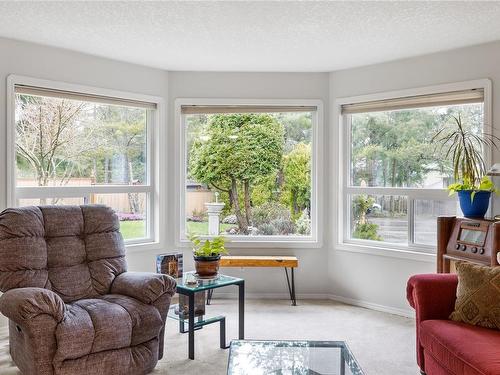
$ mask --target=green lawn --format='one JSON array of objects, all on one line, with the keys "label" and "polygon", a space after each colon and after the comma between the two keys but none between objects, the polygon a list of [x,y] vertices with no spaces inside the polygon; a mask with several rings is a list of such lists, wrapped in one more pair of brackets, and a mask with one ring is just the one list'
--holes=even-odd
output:
[{"label": "green lawn", "polygon": [[[206,235],[208,232],[208,222],[186,222],[186,224],[187,232],[193,234],[202,235]],[[223,232],[228,229],[233,227],[237,227],[236,225],[232,224],[220,224],[221,232]]]},{"label": "green lawn", "polygon": [[129,239],[142,238],[146,236],[146,226],[144,220],[139,220],[135,221],[120,221],[120,231],[124,239]]}]

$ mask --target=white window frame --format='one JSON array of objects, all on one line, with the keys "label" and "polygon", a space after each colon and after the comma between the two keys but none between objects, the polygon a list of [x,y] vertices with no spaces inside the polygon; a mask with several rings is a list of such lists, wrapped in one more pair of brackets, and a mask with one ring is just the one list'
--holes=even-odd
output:
[{"label": "white window frame", "polygon": [[[484,132],[492,132],[492,114],[491,106],[492,86],[490,79],[474,80],[394,91],[335,99],[334,108],[338,116],[338,131],[337,135],[338,153],[338,173],[337,219],[337,228],[335,245],[337,250],[411,259],[428,262],[435,262],[436,253],[436,247],[432,246],[413,243],[414,237],[414,204],[416,199],[441,200],[456,200],[456,197],[449,197],[448,192],[444,189],[397,188],[385,187],[368,187],[350,186],[351,129],[350,116],[342,116],[341,109],[343,105],[424,95],[435,94],[473,89],[484,89]],[[350,224],[351,206],[349,197],[354,194],[393,195],[407,196],[408,234],[408,245],[397,244],[367,240],[352,239],[350,235]],[[487,167],[491,164],[492,156],[491,150],[485,149],[485,160]]]},{"label": "white window frame", "polygon": [[[7,79],[7,206],[12,207],[18,206],[18,199],[53,198],[89,198],[91,194],[110,194],[136,192],[141,193],[147,193],[147,232],[144,238],[125,240],[127,248],[133,250],[143,250],[151,247],[156,248],[161,246],[164,240],[158,225],[163,222],[164,212],[160,208],[160,189],[164,190],[159,183],[163,176],[158,167],[158,160],[162,159],[165,151],[159,147],[159,141],[163,135],[163,98],[159,97],[94,87],[17,75],[9,75]],[[152,103],[156,105],[156,109],[147,121],[147,172],[146,184],[141,186],[119,185],[92,186],[30,187],[16,187],[16,152],[15,141],[16,133],[15,114],[16,96],[15,85],[22,85],[100,96]]]},{"label": "white window frame", "polygon": [[[189,242],[185,234],[185,198],[186,192],[185,188],[187,151],[185,146],[186,136],[185,116],[181,112],[181,107],[191,105],[209,106],[226,105],[243,106],[247,105],[266,106],[316,106],[317,109],[313,117],[312,130],[312,135],[311,206],[311,235],[302,237],[296,236],[236,236],[225,235],[229,240],[227,247],[252,248],[318,248],[322,246],[323,206],[317,203],[321,200],[323,179],[321,171],[323,167],[323,147],[322,143],[323,137],[323,101],[314,99],[250,99],[198,98],[177,98],[175,102],[176,162],[175,180],[176,184],[176,218],[175,222],[176,246],[186,246]],[[203,236],[204,240],[211,236]]]}]

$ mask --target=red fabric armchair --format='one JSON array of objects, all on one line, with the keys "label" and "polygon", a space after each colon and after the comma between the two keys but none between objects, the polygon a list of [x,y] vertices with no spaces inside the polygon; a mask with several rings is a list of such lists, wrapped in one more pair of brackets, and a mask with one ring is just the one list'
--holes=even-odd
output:
[{"label": "red fabric armchair", "polygon": [[413,276],[409,279],[407,286],[407,299],[416,312],[416,338],[417,362],[422,372],[428,375],[500,375],[500,331],[487,329],[449,320],[449,316],[454,309],[458,282],[457,274],[425,274]]}]

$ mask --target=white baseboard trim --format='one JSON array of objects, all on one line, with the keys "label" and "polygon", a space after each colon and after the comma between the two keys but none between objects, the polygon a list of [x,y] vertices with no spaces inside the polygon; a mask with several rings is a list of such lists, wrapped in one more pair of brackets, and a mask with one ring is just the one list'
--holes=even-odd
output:
[{"label": "white baseboard trim", "polygon": [[415,314],[413,310],[409,309],[403,309],[387,306],[365,301],[334,295],[330,295],[329,299],[343,303],[351,305],[391,314],[410,318],[414,318]]},{"label": "white baseboard trim", "polygon": [[[297,295],[297,300],[299,303],[301,299],[307,299],[316,300],[320,299],[327,300],[331,300],[354,306],[365,308],[386,313],[410,318],[414,318],[415,315],[413,310],[409,309],[404,309],[387,306],[361,300],[325,293],[302,293]],[[289,300],[290,298],[289,294],[283,293],[246,293],[245,297],[249,299],[263,299],[267,300],[271,299],[280,300]],[[233,293],[224,293],[214,292],[214,298],[229,299],[233,299],[237,298],[237,294]]]},{"label": "white baseboard trim", "polygon": [[[268,300],[272,299],[281,300],[290,300],[290,295],[287,293],[245,293],[245,298],[250,299],[261,299]],[[330,299],[328,294],[324,293],[297,293],[296,296],[297,300],[302,299],[316,299],[314,300],[323,299]],[[226,293],[215,291],[214,298],[231,299],[238,298],[238,293]]]}]

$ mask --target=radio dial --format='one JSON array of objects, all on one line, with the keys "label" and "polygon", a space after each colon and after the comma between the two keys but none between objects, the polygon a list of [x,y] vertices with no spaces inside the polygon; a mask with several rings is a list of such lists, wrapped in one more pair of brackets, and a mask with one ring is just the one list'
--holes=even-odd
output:
[{"label": "radio dial", "polygon": [[479,252],[481,255],[485,253],[485,249],[484,248],[480,248]]},{"label": "radio dial", "polygon": [[461,250],[464,251],[466,251],[467,247],[466,245],[462,244],[461,246]]},{"label": "radio dial", "polygon": [[477,253],[478,249],[477,247],[474,247],[471,249],[472,253]]},{"label": "radio dial", "polygon": [[458,250],[460,249],[460,244],[456,244],[455,248]]}]

